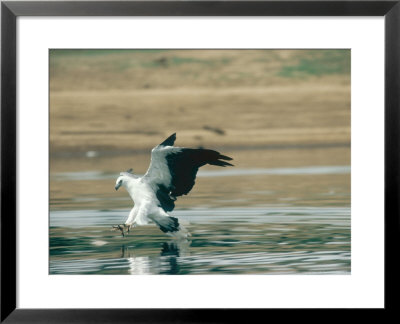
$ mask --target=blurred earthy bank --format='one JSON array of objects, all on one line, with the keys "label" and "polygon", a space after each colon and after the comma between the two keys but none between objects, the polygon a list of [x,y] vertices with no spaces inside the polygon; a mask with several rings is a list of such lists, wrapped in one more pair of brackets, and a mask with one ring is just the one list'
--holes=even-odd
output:
[{"label": "blurred earthy bank", "polygon": [[[150,149],[172,133],[177,132],[177,146],[212,148],[232,156],[237,169],[324,166],[350,166],[350,50],[61,50],[50,50],[50,170],[52,174],[94,170],[111,174],[133,167],[135,172],[144,173],[148,166]],[[311,191],[319,191],[327,184],[341,188],[341,192],[350,193],[350,173],[323,178],[319,184],[310,183]],[[51,197],[54,208],[64,206],[62,200],[69,197],[68,186],[61,186],[62,180],[51,182]],[[285,186],[283,179],[270,186]],[[349,204],[348,196],[341,203]],[[98,181],[99,188],[106,184]],[[104,190],[98,189],[97,196]]]}]

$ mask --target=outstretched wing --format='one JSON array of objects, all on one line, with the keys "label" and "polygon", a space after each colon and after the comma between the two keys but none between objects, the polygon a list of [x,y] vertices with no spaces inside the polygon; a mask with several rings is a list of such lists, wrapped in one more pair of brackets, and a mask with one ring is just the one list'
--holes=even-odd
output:
[{"label": "outstretched wing", "polygon": [[199,168],[207,164],[225,167],[233,165],[225,161],[233,160],[232,158],[222,155],[217,151],[206,149],[195,149],[175,147],[172,146],[176,138],[176,134],[173,134],[162,143],[152,149],[150,166],[143,179],[152,186],[155,191],[162,208],[167,211],[173,210],[176,197],[188,194],[195,184],[195,179]]}]

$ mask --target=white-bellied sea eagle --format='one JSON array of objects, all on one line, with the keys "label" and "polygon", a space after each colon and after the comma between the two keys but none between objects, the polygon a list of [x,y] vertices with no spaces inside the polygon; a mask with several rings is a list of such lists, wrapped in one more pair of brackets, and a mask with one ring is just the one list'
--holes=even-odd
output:
[{"label": "white-bellied sea eagle", "polygon": [[167,214],[174,209],[177,197],[188,194],[195,184],[195,179],[199,168],[207,164],[224,167],[233,165],[227,162],[233,159],[213,150],[199,148],[197,149],[178,147],[173,146],[176,139],[176,133],[174,133],[163,142],[152,149],[150,166],[144,176],[139,176],[134,174],[129,170],[125,172],[121,172],[116,182],[115,189],[118,190],[121,186],[125,187],[134,202],[134,206],[124,224],[114,226],[114,228],[120,230],[123,236],[133,227],[137,225],[145,225],[151,222],[155,222],[164,233],[171,234],[182,234],[186,236],[188,233],[179,223],[178,219]]}]

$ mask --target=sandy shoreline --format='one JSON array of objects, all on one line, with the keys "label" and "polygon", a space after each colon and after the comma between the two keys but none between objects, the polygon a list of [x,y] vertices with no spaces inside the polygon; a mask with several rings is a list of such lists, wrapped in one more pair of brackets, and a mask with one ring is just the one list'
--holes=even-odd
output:
[{"label": "sandy shoreline", "polygon": [[50,119],[50,147],[52,153],[67,151],[114,151],[143,149],[151,147],[173,132],[177,132],[180,146],[208,146],[227,147],[279,145],[295,145],[333,143],[350,143],[350,130],[349,87],[345,86],[329,87],[312,84],[299,87],[287,86],[282,88],[268,89],[257,88],[209,89],[166,89],[127,91],[92,91],[52,92],[50,102],[51,106]]},{"label": "sandy shoreline", "polygon": [[[50,157],[56,159],[51,165],[68,166],[66,157],[84,157],[119,156],[116,160],[125,162],[131,156],[148,156],[150,149],[172,133],[177,132],[176,145],[186,147],[206,147],[232,153],[248,166],[260,164],[259,160],[269,160],[271,155],[276,156],[280,164],[297,164],[300,156],[307,156],[301,164],[312,165],[314,152],[325,152],[325,163],[340,160],[340,164],[350,165],[351,119],[350,52],[331,50],[180,50],[75,51],[51,51],[50,60]],[[332,153],[336,147],[342,157],[336,158]]]}]

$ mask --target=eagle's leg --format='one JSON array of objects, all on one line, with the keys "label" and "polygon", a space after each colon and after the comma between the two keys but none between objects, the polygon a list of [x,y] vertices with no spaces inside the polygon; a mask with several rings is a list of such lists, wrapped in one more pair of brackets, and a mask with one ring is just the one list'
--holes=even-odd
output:
[{"label": "eagle's leg", "polygon": [[128,233],[129,233],[132,226],[133,226],[134,222],[137,212],[137,208],[133,207],[129,214],[129,215],[126,221],[125,220],[124,228],[126,228]]}]

